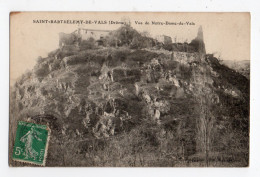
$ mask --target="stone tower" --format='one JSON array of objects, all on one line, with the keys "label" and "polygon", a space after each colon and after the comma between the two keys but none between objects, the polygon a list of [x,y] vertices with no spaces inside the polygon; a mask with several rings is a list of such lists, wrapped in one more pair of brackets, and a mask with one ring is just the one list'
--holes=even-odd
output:
[{"label": "stone tower", "polygon": [[198,52],[202,54],[206,54],[205,45],[204,41],[203,34],[202,26],[200,26],[198,30],[197,36],[195,40],[198,42]]}]

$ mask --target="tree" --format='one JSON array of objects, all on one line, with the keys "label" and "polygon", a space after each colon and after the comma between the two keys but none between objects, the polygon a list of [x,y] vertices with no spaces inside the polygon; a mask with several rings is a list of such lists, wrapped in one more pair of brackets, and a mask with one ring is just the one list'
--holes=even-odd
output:
[{"label": "tree", "polygon": [[146,37],[151,38],[151,34],[147,31],[144,31],[140,33],[143,37]]},{"label": "tree", "polygon": [[[194,93],[195,95],[196,101],[198,102],[199,110],[199,115],[196,121],[197,121],[197,140],[198,150],[202,152],[204,155],[206,166],[209,166],[209,155],[211,148],[214,136],[214,126],[216,121],[215,117],[213,113],[214,106],[218,101],[218,97],[210,86],[210,83],[212,83],[212,79],[210,77],[210,71],[208,66],[202,64],[201,69],[197,71],[194,67],[193,70],[193,78],[196,85],[196,89]],[[202,72],[199,71],[202,69]]]},{"label": "tree", "polygon": [[94,49],[95,47],[95,42],[96,42],[94,38],[90,37],[89,39],[85,40],[84,39],[81,43],[81,48],[84,49]]},{"label": "tree", "polygon": [[202,152],[203,152],[205,156],[205,160],[206,166],[209,166],[209,153],[211,148],[213,135],[214,134],[213,131],[215,120],[215,118],[210,109],[211,104],[210,97],[206,94],[203,93],[197,98],[199,102],[199,106],[200,114],[198,119],[197,120],[197,136],[200,143],[200,148]]}]

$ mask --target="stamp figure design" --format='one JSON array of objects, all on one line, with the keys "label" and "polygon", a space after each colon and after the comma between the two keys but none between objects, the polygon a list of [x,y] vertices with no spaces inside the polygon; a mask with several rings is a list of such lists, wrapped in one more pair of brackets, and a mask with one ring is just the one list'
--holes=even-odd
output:
[{"label": "stamp figure design", "polygon": [[40,125],[26,122],[19,121],[18,124],[16,135],[15,144],[13,152],[13,159],[17,161],[27,162],[30,163],[40,165],[45,165],[45,159],[47,150],[47,146],[49,133],[48,127],[44,125]]}]

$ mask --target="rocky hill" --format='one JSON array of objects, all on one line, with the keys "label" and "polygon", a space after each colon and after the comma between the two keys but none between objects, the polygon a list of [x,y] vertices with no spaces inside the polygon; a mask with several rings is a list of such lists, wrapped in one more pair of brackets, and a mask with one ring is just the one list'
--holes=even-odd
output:
[{"label": "rocky hill", "polygon": [[224,60],[222,61],[221,62],[221,63],[235,70],[245,76],[249,79],[250,77],[250,61],[248,60],[234,61],[236,60]]},{"label": "rocky hill", "polygon": [[[249,80],[237,72],[219,63],[215,57],[205,57],[204,52],[183,52],[152,49],[132,49],[128,46],[116,47],[97,47],[90,49],[74,46],[65,46],[49,53],[48,58],[39,58],[36,65],[32,71],[24,74],[11,89],[10,94],[10,154],[12,151],[17,121],[21,120],[50,125],[49,126],[52,131],[46,164],[48,166],[189,166],[192,162],[192,166],[204,166],[204,158],[203,153],[206,148],[201,145],[203,140],[202,134],[207,132],[207,144],[208,158],[213,166],[241,166],[248,166],[249,106]],[[19,162],[15,162],[10,159],[9,163],[13,166],[20,166]],[[206,122],[207,128],[201,126]]]}]

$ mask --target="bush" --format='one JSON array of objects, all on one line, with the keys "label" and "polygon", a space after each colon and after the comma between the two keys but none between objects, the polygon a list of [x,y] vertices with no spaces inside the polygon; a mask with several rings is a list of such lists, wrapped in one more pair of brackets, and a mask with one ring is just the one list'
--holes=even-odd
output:
[{"label": "bush", "polygon": [[50,72],[49,67],[50,66],[46,63],[42,63],[35,66],[37,67],[34,68],[34,72],[37,77],[38,78],[42,78],[46,77],[49,73]]},{"label": "bush", "polygon": [[142,36],[139,32],[134,29],[129,25],[124,25],[117,30],[112,32],[107,36],[106,40],[108,45],[111,46],[130,46],[131,49],[138,49],[151,47],[155,45],[155,43],[153,39],[149,37],[146,36]]},{"label": "bush", "polygon": [[28,71],[25,73],[20,77],[18,79],[16,83],[16,86],[18,86],[18,84],[21,85],[32,76],[32,72]]},{"label": "bush", "polygon": [[96,47],[95,43],[95,39],[91,37],[92,38],[86,39],[88,40],[83,40],[80,45],[80,50],[89,49],[94,49]]},{"label": "bush", "polygon": [[167,44],[163,46],[164,49],[169,51],[173,51],[173,45],[171,44]]},{"label": "bush", "polygon": [[51,71],[52,71],[60,69],[60,65],[61,61],[59,60],[54,60],[50,65],[50,67]]}]

